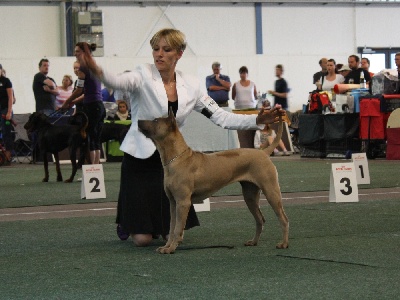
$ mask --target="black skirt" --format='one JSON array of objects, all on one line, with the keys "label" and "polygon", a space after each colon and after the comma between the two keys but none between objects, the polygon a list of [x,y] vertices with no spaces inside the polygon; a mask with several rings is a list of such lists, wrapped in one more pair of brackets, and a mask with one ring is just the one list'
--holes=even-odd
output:
[{"label": "black skirt", "polygon": [[[121,168],[121,180],[117,211],[116,223],[121,225],[124,231],[134,234],[140,234],[165,235],[169,233],[170,219],[169,200],[165,193],[163,185],[163,169],[160,157],[157,150],[152,156],[146,159],[139,159],[125,153]],[[185,230],[200,225],[195,211],[192,204],[189,211]]]}]

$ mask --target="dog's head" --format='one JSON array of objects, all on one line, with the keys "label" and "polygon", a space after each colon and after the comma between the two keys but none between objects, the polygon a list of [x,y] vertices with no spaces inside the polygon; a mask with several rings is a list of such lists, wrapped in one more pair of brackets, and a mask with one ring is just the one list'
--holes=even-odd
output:
[{"label": "dog's head", "polygon": [[48,119],[46,115],[42,113],[38,112],[35,112],[30,115],[28,120],[24,127],[28,133],[32,132],[39,129],[43,124],[47,124],[48,123]]},{"label": "dog's head", "polygon": [[177,131],[177,126],[173,111],[170,108],[168,117],[162,118],[157,118],[153,120],[138,120],[138,126],[140,131],[147,137],[155,141],[162,140],[171,133]]}]

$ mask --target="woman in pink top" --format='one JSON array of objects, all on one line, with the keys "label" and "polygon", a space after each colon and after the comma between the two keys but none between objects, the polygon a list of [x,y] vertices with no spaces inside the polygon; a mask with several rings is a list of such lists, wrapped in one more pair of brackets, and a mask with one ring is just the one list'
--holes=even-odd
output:
[{"label": "woman in pink top", "polygon": [[58,93],[56,96],[56,109],[60,109],[66,100],[71,96],[73,90],[72,83],[73,85],[72,76],[70,75],[64,75],[62,82],[62,85],[57,87],[57,91]]}]

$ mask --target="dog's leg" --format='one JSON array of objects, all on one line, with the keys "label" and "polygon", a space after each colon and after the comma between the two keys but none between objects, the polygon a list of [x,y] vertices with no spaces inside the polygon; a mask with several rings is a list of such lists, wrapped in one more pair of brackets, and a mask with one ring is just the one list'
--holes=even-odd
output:
[{"label": "dog's leg", "polygon": [[275,246],[279,249],[284,249],[289,247],[289,241],[288,243],[289,233],[289,221],[284,211],[282,203],[282,198],[277,178],[275,175],[276,178],[270,178],[273,182],[269,183],[267,187],[263,186],[262,190],[268,201],[275,213],[279,220],[282,229],[283,237],[282,241]]},{"label": "dog's leg", "polygon": [[59,156],[58,152],[57,152],[53,154],[55,155],[54,156],[56,164],[57,180],[59,182],[63,181],[63,180],[60,167]]},{"label": "dog's leg", "polygon": [[170,206],[170,226],[167,243],[162,247],[157,248],[157,252],[162,253],[168,253],[163,251],[168,251],[169,248],[172,243],[174,235],[174,231],[176,222],[176,203],[172,196],[173,195],[168,195]]},{"label": "dog's leg", "polygon": [[265,219],[259,207],[260,189],[255,184],[248,182],[240,182],[242,189],[243,194],[246,204],[253,216],[256,222],[256,229],[255,234],[252,240],[247,241],[245,244],[247,246],[257,246],[260,236],[262,232],[264,223],[265,223]]},{"label": "dog's leg", "polygon": [[44,166],[45,176],[42,180],[42,182],[48,182],[49,180],[48,162],[47,158],[47,154],[44,150],[43,157],[43,162]]},{"label": "dog's leg", "polygon": [[73,180],[76,174],[77,170],[76,153],[77,149],[72,148],[74,147],[69,147],[70,158],[72,166],[72,171],[71,175],[69,179],[65,180],[66,183],[70,183],[74,181]]},{"label": "dog's leg", "polygon": [[[175,213],[173,212],[171,206],[171,225],[170,232],[167,244],[163,248],[159,248],[158,252],[164,254],[170,254],[174,253],[176,249],[183,239],[184,230],[186,223],[191,203],[190,196],[185,199],[174,199],[175,207],[174,206]],[[175,221],[172,220],[175,219]]]},{"label": "dog's leg", "polygon": [[86,146],[87,144],[86,140],[85,140],[80,148],[80,153],[79,160],[77,168],[81,169],[85,162],[85,160],[87,148]]}]

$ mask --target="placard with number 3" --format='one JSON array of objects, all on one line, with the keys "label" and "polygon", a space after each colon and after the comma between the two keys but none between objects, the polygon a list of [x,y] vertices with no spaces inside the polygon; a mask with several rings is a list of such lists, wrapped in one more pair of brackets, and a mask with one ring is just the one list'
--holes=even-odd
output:
[{"label": "placard with number 3", "polygon": [[330,183],[329,202],[359,202],[358,187],[355,167],[354,163],[333,163],[332,166],[330,178]]}]

